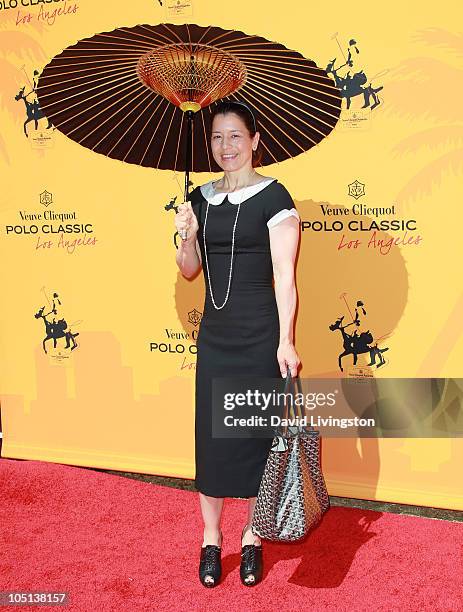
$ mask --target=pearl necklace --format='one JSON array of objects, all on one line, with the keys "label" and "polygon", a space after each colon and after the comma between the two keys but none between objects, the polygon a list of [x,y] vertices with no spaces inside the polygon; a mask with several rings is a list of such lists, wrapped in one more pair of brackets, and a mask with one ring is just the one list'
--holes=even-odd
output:
[{"label": "pearl necklace", "polygon": [[232,245],[230,267],[228,283],[228,286],[224,302],[221,306],[217,306],[213,294],[212,287],[209,270],[206,246],[206,240],[205,236],[207,219],[209,207],[210,202],[208,201],[205,215],[205,219],[203,229],[203,238],[207,272],[209,288],[209,291],[213,305],[216,310],[220,310],[224,307],[228,300],[230,289],[233,264],[233,259],[235,240],[235,233],[236,227],[241,205],[246,191],[246,187],[245,187],[240,201],[238,207],[236,216],[233,228],[232,239]]}]

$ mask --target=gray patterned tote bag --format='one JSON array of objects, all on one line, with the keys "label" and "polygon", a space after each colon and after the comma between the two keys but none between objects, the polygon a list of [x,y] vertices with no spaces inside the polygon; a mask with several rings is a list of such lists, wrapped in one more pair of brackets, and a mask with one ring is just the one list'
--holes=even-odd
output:
[{"label": "gray patterned tote bag", "polygon": [[[276,429],[272,445],[266,464],[258,493],[252,521],[252,531],[264,539],[275,541],[294,541],[304,538],[312,528],[316,526],[330,506],[329,498],[321,467],[320,454],[320,431],[300,425],[295,427],[291,426],[283,426]],[[293,401],[285,401],[283,418],[297,414],[302,418],[302,408]],[[290,393],[290,387],[296,388],[302,393],[300,380],[297,376],[292,378],[289,368],[284,389],[284,393]]]}]

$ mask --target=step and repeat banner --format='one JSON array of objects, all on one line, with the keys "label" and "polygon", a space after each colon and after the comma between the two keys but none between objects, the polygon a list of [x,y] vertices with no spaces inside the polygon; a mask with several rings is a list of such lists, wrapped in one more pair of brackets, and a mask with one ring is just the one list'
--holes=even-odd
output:
[{"label": "step and repeat banner", "polygon": [[[460,7],[451,2],[425,6],[417,0],[399,4],[378,16],[370,2],[352,7],[336,0],[329,10],[302,2],[283,5],[275,0],[251,3],[239,0],[230,7],[211,0],[134,0],[129,3],[87,0],[0,0],[0,110],[2,311],[1,326],[1,456],[190,478],[194,478],[194,386],[197,338],[206,293],[202,273],[190,281],[176,267],[175,205],[182,201],[184,174],[118,161],[84,146],[56,129],[40,107],[37,90],[42,70],[58,54],[85,37],[139,24],[194,24],[241,31],[283,44],[324,68],[342,92],[342,112],[336,128],[318,146],[291,159],[260,169],[261,174],[277,178],[290,191],[301,218],[301,240],[297,263],[298,305],[294,340],[302,362],[301,378],[442,378],[441,392],[428,397],[444,425],[441,438],[323,438],[322,461],[329,494],[463,510],[463,439],[448,430],[462,431],[460,376],[463,362],[463,287],[461,265],[463,138],[462,92],[463,38],[455,25],[461,21]],[[190,176],[194,187],[220,175],[196,172]],[[107,110],[118,103],[120,86],[115,80]],[[397,405],[405,414],[411,409],[406,395],[397,394]],[[69,91],[69,120],[80,127]],[[85,56],[86,70],[95,59]]]}]

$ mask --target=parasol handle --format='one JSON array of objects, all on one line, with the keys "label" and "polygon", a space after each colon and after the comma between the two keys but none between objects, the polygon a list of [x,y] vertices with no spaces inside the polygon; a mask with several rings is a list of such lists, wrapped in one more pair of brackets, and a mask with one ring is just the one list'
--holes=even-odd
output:
[{"label": "parasol handle", "polygon": [[191,167],[192,140],[192,128],[194,113],[192,110],[188,110],[184,113],[186,114],[187,124],[186,152],[185,178],[184,202],[189,201],[189,175]]}]

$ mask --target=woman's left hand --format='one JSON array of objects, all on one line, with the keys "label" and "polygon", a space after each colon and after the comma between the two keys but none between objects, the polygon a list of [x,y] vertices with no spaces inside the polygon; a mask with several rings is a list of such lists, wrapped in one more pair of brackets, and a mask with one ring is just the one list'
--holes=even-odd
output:
[{"label": "woman's left hand", "polygon": [[277,360],[278,360],[282,377],[286,377],[288,367],[291,371],[291,376],[294,377],[297,375],[298,366],[301,364],[300,360],[293,343],[280,343],[277,352]]}]

